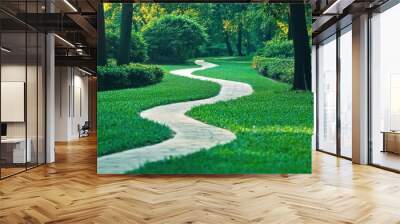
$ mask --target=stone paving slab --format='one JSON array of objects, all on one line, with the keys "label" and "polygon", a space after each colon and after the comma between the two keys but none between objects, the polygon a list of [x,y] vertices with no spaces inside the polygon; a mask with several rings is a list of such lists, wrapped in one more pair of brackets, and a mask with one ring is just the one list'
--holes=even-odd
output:
[{"label": "stone paving slab", "polygon": [[206,62],[203,60],[197,60],[194,62],[202,67],[198,68],[183,69],[171,71],[171,74],[196,79],[215,82],[222,86],[219,94],[213,97],[206,99],[176,103],[159,106],[141,112],[140,116],[146,119],[166,125],[176,133],[173,138],[157,144],[128,150],[104,156],[98,158],[97,168],[99,174],[122,174],[135,169],[139,168],[148,162],[153,162],[167,159],[171,157],[188,155],[201,150],[206,150],[218,145],[226,144],[234,140],[237,137],[230,131],[203,123],[185,115],[186,112],[197,106],[216,103],[222,101],[226,101],[253,94],[253,90],[250,85],[245,83],[193,75],[193,71],[203,70],[218,66],[218,65]]}]

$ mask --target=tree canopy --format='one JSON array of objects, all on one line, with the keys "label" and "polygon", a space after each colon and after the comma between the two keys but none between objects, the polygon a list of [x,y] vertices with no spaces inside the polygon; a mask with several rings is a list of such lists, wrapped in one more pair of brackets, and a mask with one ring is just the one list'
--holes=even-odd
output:
[{"label": "tree canopy", "polygon": [[203,27],[193,20],[190,19],[185,16],[167,15],[148,23],[143,29],[143,35],[148,45],[148,52],[149,56],[153,61],[165,63],[170,62],[176,63],[183,62],[191,57],[195,56],[195,51],[206,41],[207,35]]},{"label": "tree canopy", "polygon": [[[100,23],[100,30],[105,27],[104,34],[107,44],[99,47],[100,56],[104,55],[105,48],[108,60],[114,60],[121,64],[125,64],[129,62],[146,62],[147,60],[157,62],[182,62],[190,57],[219,56],[254,56],[272,58],[282,58],[285,62],[289,59],[295,60],[293,76],[293,83],[294,89],[310,89],[310,43],[309,38],[311,31],[311,11],[309,6],[302,4],[272,4],[250,3],[225,4],[221,3],[150,3],[137,4],[127,3],[104,3],[104,24]],[[104,64],[104,57],[99,57],[100,61]]]}]

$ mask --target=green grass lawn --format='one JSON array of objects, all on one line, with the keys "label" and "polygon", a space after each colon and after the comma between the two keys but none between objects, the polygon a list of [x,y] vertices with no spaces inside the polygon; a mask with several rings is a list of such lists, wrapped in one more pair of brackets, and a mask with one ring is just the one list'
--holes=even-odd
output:
[{"label": "green grass lawn", "polygon": [[[166,75],[163,81],[154,85],[141,88],[98,92],[98,155],[100,156],[138,147],[158,143],[173,136],[173,132],[168,127],[140,118],[139,113],[144,110],[155,106],[184,101],[206,98],[216,95],[219,91],[220,87],[215,83],[196,80],[170,75]],[[168,71],[196,66],[190,63],[186,65],[162,65],[162,68]]]},{"label": "green grass lawn", "polygon": [[221,65],[218,67],[196,72],[200,75],[249,83],[255,90],[253,95],[241,98],[236,100],[198,107],[190,111],[187,115],[204,122],[233,131],[237,136],[236,140],[228,144],[201,151],[184,157],[173,158],[163,161],[149,163],[139,169],[128,172],[145,174],[152,173],[204,174],[255,173],[311,173],[311,140],[313,120],[312,111],[312,96],[311,92],[292,91],[288,85],[270,80],[258,74],[251,66],[250,58],[239,58],[212,59],[208,58],[205,60]]}]

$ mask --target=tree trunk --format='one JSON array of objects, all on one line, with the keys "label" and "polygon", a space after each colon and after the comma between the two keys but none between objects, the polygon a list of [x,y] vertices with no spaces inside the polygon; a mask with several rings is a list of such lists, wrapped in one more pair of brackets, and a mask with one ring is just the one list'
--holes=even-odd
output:
[{"label": "tree trunk", "polygon": [[107,64],[106,47],[105,28],[104,8],[102,3],[99,3],[98,12],[98,35],[97,44],[98,48],[97,57],[97,63],[99,66],[103,66]]},{"label": "tree trunk", "polygon": [[234,55],[233,54],[232,46],[231,45],[228,32],[224,32],[225,37],[225,41],[229,57],[230,56]]},{"label": "tree trunk", "polygon": [[132,19],[133,7],[132,3],[124,3],[122,6],[121,20],[120,29],[120,43],[118,53],[117,63],[118,65],[127,64],[129,63],[129,56],[131,39],[132,25]]},{"label": "tree trunk", "polygon": [[243,56],[242,49],[242,38],[243,32],[242,27],[242,23],[240,20],[238,25],[237,40],[237,51],[239,56]]},{"label": "tree trunk", "polygon": [[291,12],[289,10],[288,17],[288,38],[289,40],[293,40],[293,29]]},{"label": "tree trunk", "polygon": [[251,36],[249,32],[245,32],[245,41],[246,51],[246,55],[250,55],[253,50],[253,48],[251,42],[251,38],[250,38]]},{"label": "tree trunk", "polygon": [[293,85],[293,89],[300,90],[311,90],[311,52],[308,34],[306,21],[305,8],[304,4],[290,4],[291,23],[292,29],[292,33],[294,49],[294,61],[295,65],[294,74]]}]

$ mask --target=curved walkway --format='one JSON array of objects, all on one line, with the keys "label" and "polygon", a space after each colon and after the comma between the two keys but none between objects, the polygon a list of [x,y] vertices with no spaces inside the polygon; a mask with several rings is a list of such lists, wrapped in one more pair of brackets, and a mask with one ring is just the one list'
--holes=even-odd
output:
[{"label": "curved walkway", "polygon": [[175,75],[218,83],[221,87],[219,94],[211,98],[186,102],[182,102],[159,106],[143,111],[140,115],[142,117],[165,125],[172,129],[175,133],[173,138],[157,144],[128,150],[100,157],[97,164],[99,174],[121,174],[131,170],[137,169],[148,162],[153,162],[163,160],[170,157],[187,155],[203,149],[208,149],[218,145],[229,143],[237,137],[230,131],[203,123],[185,115],[186,112],[196,106],[231,100],[244,96],[252,94],[253,90],[249,84],[238,82],[218,79],[192,75],[194,71],[202,70],[218,66],[201,60],[197,60],[194,62],[202,67],[198,68],[182,69],[170,72]]}]

